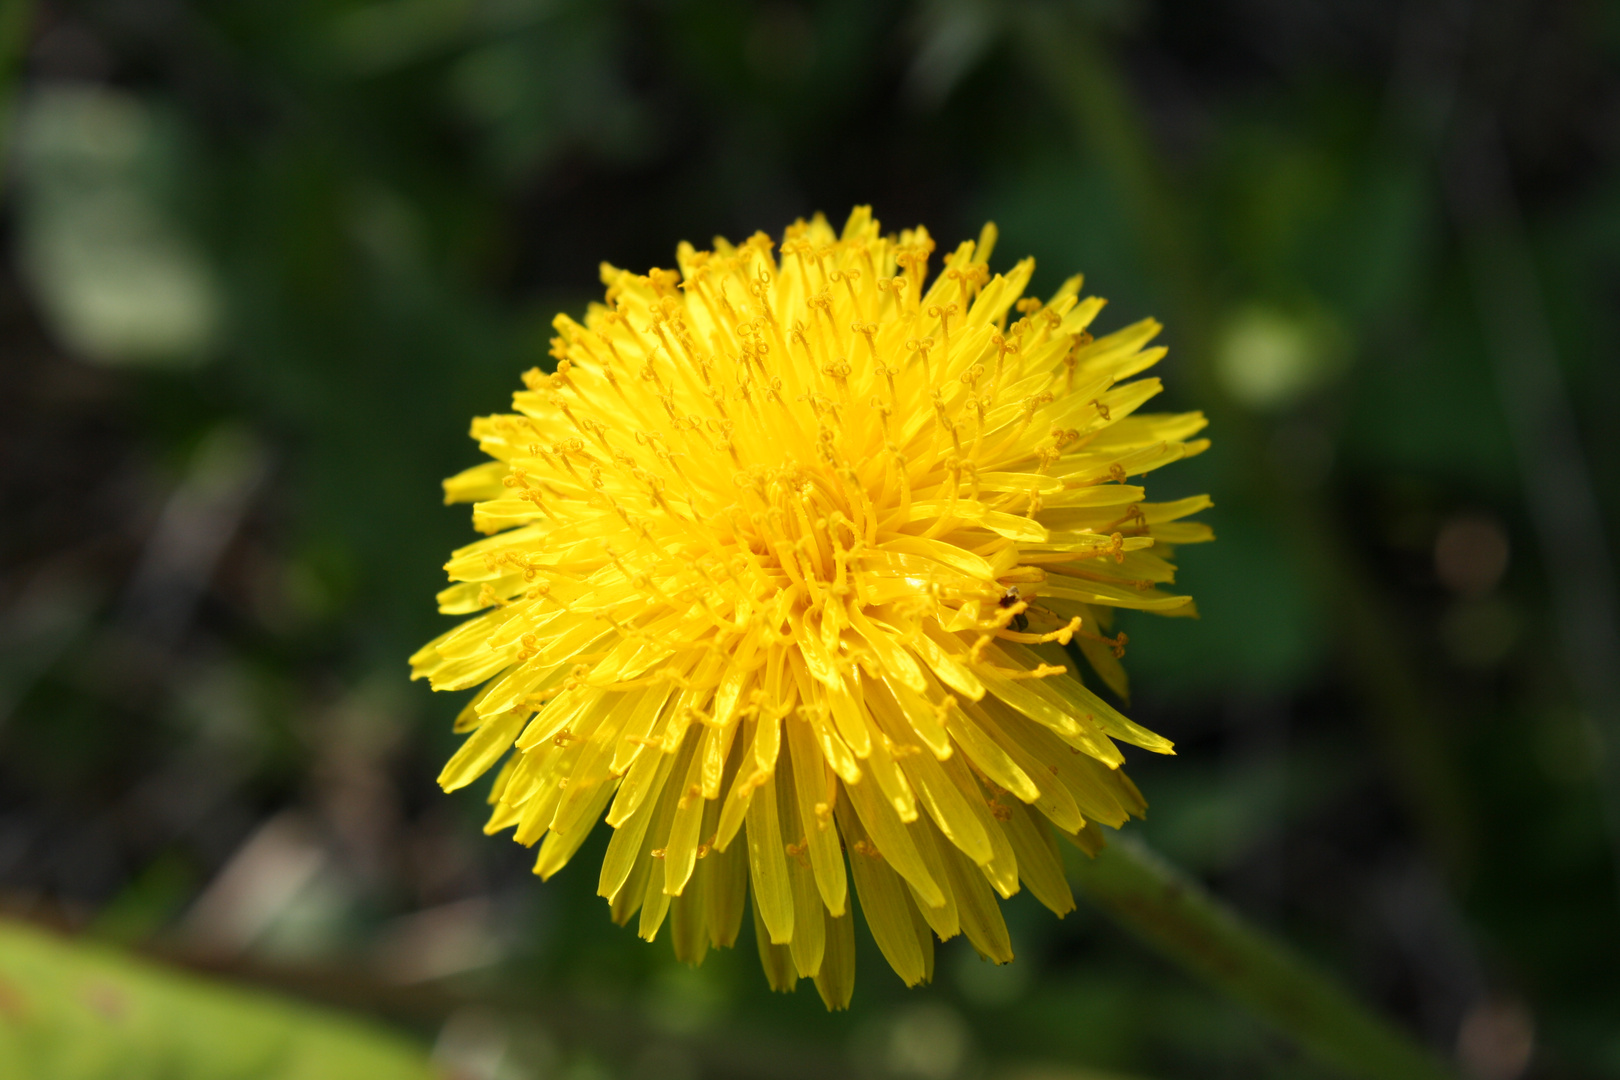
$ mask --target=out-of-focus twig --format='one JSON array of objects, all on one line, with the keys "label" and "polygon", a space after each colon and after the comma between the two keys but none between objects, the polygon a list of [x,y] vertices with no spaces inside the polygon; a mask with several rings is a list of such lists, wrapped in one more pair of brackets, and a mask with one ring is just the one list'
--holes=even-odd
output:
[{"label": "out-of-focus twig", "polygon": [[1269,518],[1295,552],[1322,609],[1332,614],[1350,679],[1364,694],[1368,719],[1384,748],[1403,798],[1430,847],[1458,882],[1466,881],[1476,845],[1471,822],[1439,721],[1444,711],[1417,675],[1402,632],[1376,585],[1334,526],[1320,499],[1277,483],[1260,426],[1252,415],[1232,405],[1212,375],[1212,341],[1217,330],[1216,276],[1195,220],[1148,134],[1148,126],[1110,54],[1098,44],[1094,29],[1046,5],[1028,4],[1019,9],[1023,46],[1059,104],[1070,112],[1079,135],[1110,174],[1171,305],[1188,382],[1227,451],[1238,460],[1239,497]]},{"label": "out-of-focus twig", "polygon": [[1597,743],[1595,774],[1615,881],[1616,899],[1620,901],[1620,588],[1598,494],[1582,447],[1574,405],[1559,360],[1523,215],[1514,191],[1497,116],[1467,83],[1466,48],[1483,13],[1466,0],[1450,0],[1411,12],[1387,112],[1392,140],[1407,139],[1435,161],[1458,240],[1499,402],[1508,425],[1524,499],[1542,557],[1567,674]]},{"label": "out-of-focus twig", "polygon": [[1514,446],[1523,496],[1541,553],[1566,667],[1577,697],[1599,743],[1595,769],[1615,874],[1616,898],[1620,900],[1620,607],[1617,603],[1615,573],[1600,506],[1579,437],[1576,416],[1557,355],[1523,221],[1509,180],[1507,159],[1494,118],[1483,111],[1465,109],[1459,113],[1451,158],[1446,164],[1447,190],[1498,394]]},{"label": "out-of-focus twig", "polygon": [[181,638],[222,557],[236,535],[269,473],[268,454],[251,432],[227,425],[209,434],[198,447],[188,468],[166,503],[147,541],[125,592],[121,614],[123,624],[150,646],[169,649]]}]

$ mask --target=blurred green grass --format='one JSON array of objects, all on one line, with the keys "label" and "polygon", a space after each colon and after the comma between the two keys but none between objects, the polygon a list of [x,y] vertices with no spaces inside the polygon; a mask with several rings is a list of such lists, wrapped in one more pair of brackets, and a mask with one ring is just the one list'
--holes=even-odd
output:
[{"label": "blurred green grass", "polygon": [[132,960],[109,949],[70,944],[38,930],[12,924],[0,926],[0,992],[5,1018],[0,1024],[0,1056],[7,1076],[93,1080],[98,1078],[184,1080],[332,1080],[361,1076],[405,1080],[442,1075],[429,1066],[425,1049],[361,1023],[252,992],[229,988]]}]

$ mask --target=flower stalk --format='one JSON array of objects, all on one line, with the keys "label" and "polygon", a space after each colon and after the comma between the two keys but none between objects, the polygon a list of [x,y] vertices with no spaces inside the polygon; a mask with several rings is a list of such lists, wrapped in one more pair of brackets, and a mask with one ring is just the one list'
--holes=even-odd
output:
[{"label": "flower stalk", "polygon": [[1283,944],[1248,923],[1132,835],[1110,835],[1108,846],[1091,859],[1074,852],[1069,861],[1069,876],[1080,894],[1152,949],[1230,997],[1297,1044],[1307,1054],[1344,1075],[1369,1080],[1448,1080],[1453,1074],[1410,1037],[1364,1006],[1332,979]]}]

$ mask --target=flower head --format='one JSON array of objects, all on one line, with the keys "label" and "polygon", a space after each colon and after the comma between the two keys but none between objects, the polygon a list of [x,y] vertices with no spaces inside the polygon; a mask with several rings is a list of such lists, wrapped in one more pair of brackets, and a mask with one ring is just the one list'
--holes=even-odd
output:
[{"label": "flower head", "polygon": [[1073,907],[1052,830],[1094,852],[1102,842],[1093,822],[1116,826],[1145,809],[1116,741],[1167,754],[1172,744],[1128,720],[1078,678],[1077,656],[1122,695],[1124,634],[1108,635],[1114,607],[1191,615],[1191,600],[1156,588],[1172,580],[1171,547],[1210,538],[1207,526],[1180,520],[1208,505],[1207,497],[1152,504],[1128,479],[1204,449],[1201,414],[1138,414],[1160,382],[1131,378],[1162,357],[1152,319],[1095,339],[1086,329],[1103,306],[1069,279],[1048,302],[1021,298],[1034,260],[990,274],[994,227],[952,252],[931,284],[926,269],[934,243],[922,228],[887,237],[863,206],[836,235],[822,217],[788,227],[777,257],[765,234],[707,252],[680,245],[678,268],[639,275],[603,265],[606,296],[580,323],[558,315],[554,375],[530,370],[509,414],[475,419],[471,432],[492,459],[444,482],[447,502],[472,501],[474,526],[491,536],[454,553],[439,610],[471,617],[415,654],[413,672],[445,690],[481,687],[455,723],[468,736],[439,779],[451,791],[500,763],[487,828],[540,848],[534,872],[547,878],[565,865],[603,814],[613,830],[598,885],[620,924],[635,916],[649,941],[668,919],[677,955],[690,963],[736,940],[748,895],[766,976],[778,990],[811,976],[829,1007],[847,1006],[853,985],[855,899],[884,955],[907,985],[931,978],[934,941],[961,933],[990,960],[1013,958],[997,900],[1025,887],[1060,916]]}]

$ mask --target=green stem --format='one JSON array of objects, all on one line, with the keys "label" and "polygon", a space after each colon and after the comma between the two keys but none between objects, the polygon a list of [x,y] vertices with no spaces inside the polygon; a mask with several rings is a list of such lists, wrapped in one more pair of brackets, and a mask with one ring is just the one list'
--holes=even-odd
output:
[{"label": "green stem", "polygon": [[1348,1076],[1373,1080],[1450,1080],[1453,1074],[1413,1040],[1360,1003],[1334,981],[1285,946],[1249,924],[1130,835],[1120,835],[1096,857],[1073,859],[1070,873],[1083,895],[1147,945],[1239,1002],[1323,1064]]}]

